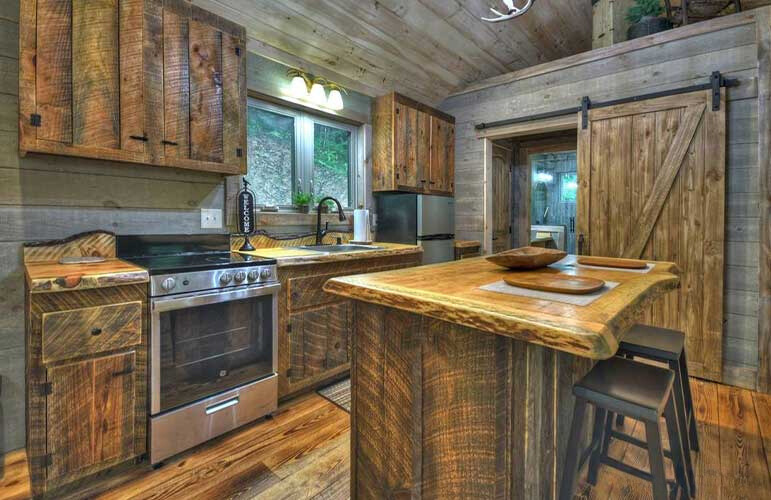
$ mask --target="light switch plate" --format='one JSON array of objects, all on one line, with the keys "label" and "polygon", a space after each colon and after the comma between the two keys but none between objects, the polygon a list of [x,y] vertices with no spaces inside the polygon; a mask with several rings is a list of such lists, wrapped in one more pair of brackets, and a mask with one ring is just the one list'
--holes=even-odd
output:
[{"label": "light switch plate", "polygon": [[201,209],[201,229],[218,229],[222,228],[222,209]]}]

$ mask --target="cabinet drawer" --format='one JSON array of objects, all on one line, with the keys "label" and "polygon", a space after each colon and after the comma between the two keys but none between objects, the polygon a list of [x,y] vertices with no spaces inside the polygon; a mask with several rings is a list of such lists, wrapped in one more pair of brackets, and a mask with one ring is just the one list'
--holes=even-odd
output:
[{"label": "cabinet drawer", "polygon": [[42,316],[42,347],[44,363],[141,344],[142,336],[142,302],[133,302],[46,313]]}]

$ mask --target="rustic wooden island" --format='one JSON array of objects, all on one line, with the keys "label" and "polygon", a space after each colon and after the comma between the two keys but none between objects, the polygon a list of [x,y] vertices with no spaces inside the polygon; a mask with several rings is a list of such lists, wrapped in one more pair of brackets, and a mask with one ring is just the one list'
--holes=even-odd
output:
[{"label": "rustic wooden island", "polygon": [[507,271],[479,258],[461,261],[380,273],[331,279],[324,290],[354,300],[352,403],[351,493],[353,498],[556,498],[574,402],[571,392],[573,382],[585,374],[596,360],[610,357],[617,351],[619,339],[651,303],[680,285],[675,264],[657,262],[647,274],[569,266],[563,267],[562,272],[619,283],[586,307],[483,290],[479,287],[501,281]]}]

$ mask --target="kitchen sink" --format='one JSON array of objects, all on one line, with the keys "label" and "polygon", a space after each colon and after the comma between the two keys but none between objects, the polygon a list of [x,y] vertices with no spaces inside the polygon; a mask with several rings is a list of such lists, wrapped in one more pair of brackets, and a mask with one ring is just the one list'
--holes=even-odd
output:
[{"label": "kitchen sink", "polygon": [[305,250],[309,250],[330,253],[343,253],[365,251],[382,250],[382,247],[367,245],[361,245],[342,244],[338,245],[309,245],[296,247]]}]

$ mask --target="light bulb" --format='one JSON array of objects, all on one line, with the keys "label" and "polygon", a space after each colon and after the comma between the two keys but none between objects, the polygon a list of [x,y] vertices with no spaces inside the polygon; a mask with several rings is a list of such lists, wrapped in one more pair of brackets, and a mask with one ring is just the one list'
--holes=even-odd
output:
[{"label": "light bulb", "polygon": [[289,91],[291,96],[298,98],[303,98],[308,96],[308,92],[305,80],[299,75],[292,78]]},{"label": "light bulb", "polygon": [[326,94],[323,86],[318,83],[314,83],[311,88],[310,95],[310,100],[316,104],[322,106],[326,105],[327,101]]},{"label": "light bulb", "polygon": [[334,89],[330,91],[327,101],[327,107],[333,110],[342,110],[344,107],[342,96],[340,90]]}]

